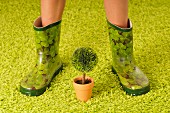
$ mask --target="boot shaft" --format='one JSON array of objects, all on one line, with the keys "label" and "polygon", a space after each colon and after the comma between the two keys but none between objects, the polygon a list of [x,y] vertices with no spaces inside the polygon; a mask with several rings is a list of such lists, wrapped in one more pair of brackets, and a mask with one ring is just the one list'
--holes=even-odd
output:
[{"label": "boot shaft", "polygon": [[60,33],[61,25],[61,21],[56,22],[44,27],[42,27],[42,24],[41,17],[40,17],[36,19],[34,23],[34,27],[33,25],[35,32],[35,39],[37,55],[37,59],[40,59],[36,61],[37,63],[37,65],[44,64],[48,65],[48,63],[54,62],[59,53],[59,49]]},{"label": "boot shaft", "polygon": [[114,61],[118,60],[121,61],[127,61],[131,60],[132,62],[133,58],[133,40],[132,25],[130,21],[129,19],[129,21],[128,28],[121,28],[113,24],[112,24],[108,21],[109,37],[112,53],[113,60],[114,59],[115,59]]},{"label": "boot shaft", "polygon": [[35,35],[36,49],[38,54],[42,54],[42,53],[46,55],[51,55],[49,56],[53,57],[58,54],[59,46],[60,37],[61,21],[56,22],[44,27],[42,27],[41,17],[39,17],[39,18],[35,20],[34,25]]}]

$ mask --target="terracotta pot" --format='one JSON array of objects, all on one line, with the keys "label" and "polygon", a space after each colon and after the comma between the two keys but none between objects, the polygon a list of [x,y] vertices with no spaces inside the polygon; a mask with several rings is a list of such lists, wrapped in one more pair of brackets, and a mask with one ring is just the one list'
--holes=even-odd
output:
[{"label": "terracotta pot", "polygon": [[78,76],[80,77],[75,78],[73,82],[73,84],[76,94],[77,99],[78,99],[85,102],[89,100],[91,98],[92,94],[92,89],[94,86],[94,80],[92,78],[88,77],[85,78],[91,81],[89,82],[91,83],[85,84],[80,84],[76,83],[77,81],[82,80],[82,76]]}]

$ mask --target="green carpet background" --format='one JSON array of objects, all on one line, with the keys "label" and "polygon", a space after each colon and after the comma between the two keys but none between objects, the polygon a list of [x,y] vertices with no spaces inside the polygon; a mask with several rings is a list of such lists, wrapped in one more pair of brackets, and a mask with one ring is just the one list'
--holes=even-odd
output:
[{"label": "green carpet background", "polygon": [[[170,112],[170,7],[169,9],[170,3],[168,0],[129,0],[129,17],[133,23],[134,43],[134,55],[138,66],[142,69],[149,79],[151,88],[150,92],[144,95],[133,97],[125,94],[121,87],[120,88],[118,77],[111,72],[111,55],[105,13],[103,6],[103,0],[67,0],[65,10],[63,15],[62,24],[60,48],[60,55],[64,64],[64,69],[53,81],[50,88],[42,95],[37,97],[30,97],[23,95],[19,92],[19,88],[21,79],[30,72],[35,63],[35,54],[34,31],[32,25],[33,21],[40,15],[40,5],[39,0],[0,0],[0,113],[57,113],[65,113],[69,112],[76,113],[91,113],[95,112],[100,113],[139,113],[143,112],[148,113],[166,113]],[[76,99],[72,83],[73,78],[82,74],[75,70],[70,61],[70,58],[75,49],[83,46],[87,46],[93,48],[96,52],[99,58],[99,62],[93,71],[86,73],[90,76],[93,77],[95,81],[95,85],[92,98],[86,103],[81,102]]]}]

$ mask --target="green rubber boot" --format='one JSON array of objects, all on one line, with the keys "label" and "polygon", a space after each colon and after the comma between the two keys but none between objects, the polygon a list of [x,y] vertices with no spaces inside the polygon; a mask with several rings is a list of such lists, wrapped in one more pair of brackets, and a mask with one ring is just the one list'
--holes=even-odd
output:
[{"label": "green rubber boot", "polygon": [[61,25],[61,21],[56,22],[44,27],[42,27],[41,17],[37,18],[34,23],[35,37],[36,46],[37,54],[37,58],[35,67],[33,69],[30,74],[29,74],[21,81],[20,90],[21,93],[26,95],[33,96],[38,96],[44,93],[52,80],[59,72],[62,68],[62,64],[60,59],[58,51],[59,51],[60,32]]},{"label": "green rubber boot", "polygon": [[136,96],[137,95],[145,94],[146,93],[150,90],[149,81],[148,79],[142,71],[135,65],[135,61],[133,55],[133,40],[132,25],[129,19],[129,27],[127,28],[121,28],[117,26],[112,24],[108,21],[109,36],[112,53],[112,57],[113,61],[112,63],[113,67],[113,72],[117,74],[119,78],[120,82],[120,83],[127,94]]}]

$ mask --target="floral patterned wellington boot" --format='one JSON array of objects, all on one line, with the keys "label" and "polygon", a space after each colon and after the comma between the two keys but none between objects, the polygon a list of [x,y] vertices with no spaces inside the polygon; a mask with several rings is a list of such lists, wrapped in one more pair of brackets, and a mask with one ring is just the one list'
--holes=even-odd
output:
[{"label": "floral patterned wellington boot", "polygon": [[35,66],[31,72],[31,73],[26,76],[21,82],[20,88],[20,92],[23,94],[31,96],[38,96],[42,94],[46,91],[46,89],[50,84],[51,80],[57,75],[62,68],[62,64],[60,59],[58,51],[59,51],[60,32],[61,24],[60,26],[61,21],[56,22],[44,27],[42,27],[41,17],[37,18],[34,23],[35,36],[36,36],[35,38],[37,54],[37,61]]},{"label": "floral patterned wellington boot", "polygon": [[132,29],[132,25],[130,20],[128,20],[129,26],[128,28],[121,28],[117,26],[112,24],[108,21],[109,36],[112,53],[112,57],[113,61],[112,63],[113,67],[113,72],[117,74],[119,78],[120,82],[120,83],[122,86],[123,90],[125,90],[127,94],[137,96],[135,95],[139,95],[147,93],[150,89],[148,78],[145,75],[135,64],[134,58],[133,55],[133,38]]}]

